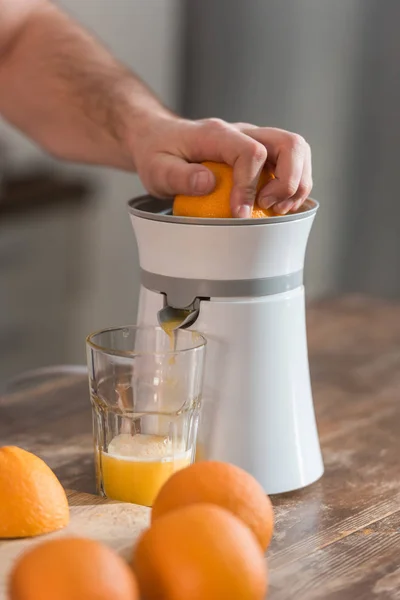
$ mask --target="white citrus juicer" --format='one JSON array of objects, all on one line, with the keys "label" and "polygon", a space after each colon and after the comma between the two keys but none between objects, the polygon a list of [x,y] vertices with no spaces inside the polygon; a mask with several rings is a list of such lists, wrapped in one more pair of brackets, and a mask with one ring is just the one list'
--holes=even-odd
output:
[{"label": "white citrus juicer", "polygon": [[204,458],[232,462],[254,475],[268,494],[282,493],[301,488],[317,480],[324,472],[314,412],[308,362],[303,277],[303,268],[307,241],[318,206],[317,202],[308,200],[302,211],[296,214],[259,219],[216,219],[177,217],[172,215],[172,203],[145,196],[129,202],[131,219],[138,245],[141,274],[141,283],[138,324],[154,325],[166,315],[190,315],[185,324],[205,335],[208,341],[198,452]]}]

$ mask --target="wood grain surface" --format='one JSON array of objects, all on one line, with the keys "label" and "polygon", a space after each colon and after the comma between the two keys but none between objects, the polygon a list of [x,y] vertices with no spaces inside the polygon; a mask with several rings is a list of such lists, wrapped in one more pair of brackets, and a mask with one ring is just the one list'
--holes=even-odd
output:
[{"label": "wood grain surface", "polygon": [[14,562],[21,553],[46,539],[71,535],[91,538],[105,543],[114,549],[127,560],[131,560],[133,547],[140,533],[148,526],[150,513],[149,509],[130,504],[115,502],[93,495],[68,490],[67,492],[70,508],[70,523],[64,530],[52,534],[31,539],[0,541],[0,600],[6,600],[7,596],[6,592],[8,576]]},{"label": "wood grain surface", "polygon": [[[400,305],[361,297],[351,297],[327,300],[310,307],[307,316],[310,359],[315,405],[326,471],[319,482],[300,492],[273,497],[276,514],[276,532],[268,556],[270,572],[270,600],[339,600],[400,599]],[[65,377],[42,385],[33,390],[4,396],[0,401],[0,442],[19,445],[38,454],[50,464],[65,486],[85,492],[94,492],[93,461],[90,407],[86,377]]]}]

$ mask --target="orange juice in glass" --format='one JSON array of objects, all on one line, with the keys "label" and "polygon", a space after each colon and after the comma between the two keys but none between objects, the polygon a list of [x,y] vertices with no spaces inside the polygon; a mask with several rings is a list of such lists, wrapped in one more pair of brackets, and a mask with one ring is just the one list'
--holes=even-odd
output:
[{"label": "orange juice in glass", "polygon": [[111,499],[151,506],[161,487],[174,472],[189,465],[194,460],[201,398],[205,349],[205,338],[193,331],[177,331],[173,351],[171,347],[170,338],[161,328],[129,326],[102,331],[87,337],[88,366],[93,418],[97,483],[99,493]]},{"label": "orange juice in glass", "polygon": [[103,452],[101,459],[102,465],[102,477],[105,494],[109,497],[146,506],[151,506],[161,487],[174,472],[191,464],[192,460],[192,453],[191,449],[185,451],[184,444],[177,444],[174,452],[171,443],[165,436],[138,433],[133,436],[129,434],[121,434],[115,437],[109,445],[107,452]]}]

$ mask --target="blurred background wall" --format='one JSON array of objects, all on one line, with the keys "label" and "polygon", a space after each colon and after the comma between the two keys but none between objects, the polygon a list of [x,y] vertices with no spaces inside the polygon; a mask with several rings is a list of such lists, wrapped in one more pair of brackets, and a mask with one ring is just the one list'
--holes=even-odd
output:
[{"label": "blurred background wall", "polygon": [[[172,0],[58,0],[60,4],[101,37],[117,55],[139,73],[170,106],[191,117],[213,116],[286,128],[301,133],[312,144],[314,169],[314,195],[322,204],[309,244],[306,275],[309,298],[352,291],[394,297],[400,295],[400,212],[397,188],[400,87],[400,43],[396,32],[400,9],[397,0],[386,0],[383,12],[379,0]],[[0,219],[0,381],[21,370],[47,364],[84,361],[84,336],[92,329],[135,320],[139,280],[136,249],[125,206],[126,200],[142,191],[137,177],[108,170],[62,165],[50,159],[5,124],[0,124],[3,173],[14,178],[45,169],[61,180],[54,184],[54,205]],[[67,197],[78,184],[85,187],[79,203],[57,202],[61,187]]]}]

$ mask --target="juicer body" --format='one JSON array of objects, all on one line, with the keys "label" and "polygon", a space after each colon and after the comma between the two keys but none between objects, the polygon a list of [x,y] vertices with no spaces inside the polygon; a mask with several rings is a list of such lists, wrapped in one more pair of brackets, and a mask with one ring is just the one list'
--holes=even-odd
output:
[{"label": "juicer body", "polygon": [[199,315],[191,328],[203,333],[208,340],[198,451],[202,458],[232,462],[254,475],[268,494],[288,492],[305,486],[317,480],[324,472],[314,412],[308,361],[304,293],[302,274],[307,241],[315,212],[298,218],[260,223],[222,224],[158,221],[130,213],[138,244],[142,276],[138,320],[142,324],[157,324],[157,315],[166,303],[182,309],[197,298]]}]

